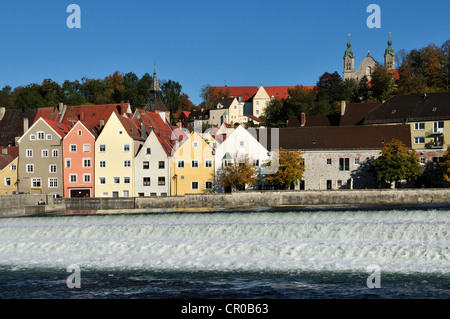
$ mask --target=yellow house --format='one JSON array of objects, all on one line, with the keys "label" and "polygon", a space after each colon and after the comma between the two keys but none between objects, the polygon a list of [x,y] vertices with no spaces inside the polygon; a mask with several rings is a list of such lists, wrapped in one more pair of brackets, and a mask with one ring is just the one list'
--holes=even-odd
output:
[{"label": "yellow house", "polygon": [[[11,194],[15,191],[17,191],[17,174],[18,160],[18,156],[13,157],[6,152],[2,152],[0,156],[0,195],[4,195]],[[6,151],[6,148],[2,149]]]},{"label": "yellow house", "polygon": [[213,190],[214,172],[214,157],[212,148],[197,132],[193,132],[190,136],[178,143],[171,159],[170,172],[171,180],[171,196],[204,193]]},{"label": "yellow house", "polygon": [[97,139],[95,143],[95,197],[127,197],[134,196],[134,159],[139,148],[144,143],[145,139],[141,137],[141,130],[139,122],[117,114],[113,112],[107,122]]}]

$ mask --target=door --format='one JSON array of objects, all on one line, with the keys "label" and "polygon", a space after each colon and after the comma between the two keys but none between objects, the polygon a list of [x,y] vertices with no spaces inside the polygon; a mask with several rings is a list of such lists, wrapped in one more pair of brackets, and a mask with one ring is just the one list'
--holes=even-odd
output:
[{"label": "door", "polygon": [[70,196],[71,198],[80,197],[90,197],[90,189],[71,189],[70,192]]}]

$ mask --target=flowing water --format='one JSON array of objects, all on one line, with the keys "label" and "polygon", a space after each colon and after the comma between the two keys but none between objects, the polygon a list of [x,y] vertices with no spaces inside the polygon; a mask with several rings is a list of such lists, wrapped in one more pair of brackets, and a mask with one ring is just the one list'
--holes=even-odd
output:
[{"label": "flowing water", "polygon": [[[432,208],[369,210],[319,210],[149,214],[11,218],[0,219],[0,298],[257,298],[292,299],[315,298],[450,298],[450,212],[448,208]],[[81,288],[69,288],[66,281],[70,275],[79,275]],[[368,288],[369,276],[371,284],[378,280],[378,286]],[[78,265],[79,271],[68,269],[71,265]]]}]

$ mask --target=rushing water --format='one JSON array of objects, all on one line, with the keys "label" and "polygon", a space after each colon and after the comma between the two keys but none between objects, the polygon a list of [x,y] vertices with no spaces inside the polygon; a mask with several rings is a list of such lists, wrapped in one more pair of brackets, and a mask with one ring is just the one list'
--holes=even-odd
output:
[{"label": "rushing water", "polygon": [[[0,298],[277,298],[289,299],[312,298],[450,298],[450,211],[448,207],[439,209],[391,210],[320,210],[257,212],[197,213],[43,217],[0,219]],[[66,280],[73,273],[66,270],[69,265],[78,265],[80,269],[81,288],[68,288]],[[377,265],[381,288],[368,289],[367,280],[374,272],[369,265]]]}]

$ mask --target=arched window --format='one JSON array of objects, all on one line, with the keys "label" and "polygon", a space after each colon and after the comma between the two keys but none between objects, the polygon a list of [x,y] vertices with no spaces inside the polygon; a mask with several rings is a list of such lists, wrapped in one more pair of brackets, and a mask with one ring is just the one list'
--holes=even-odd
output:
[{"label": "arched window", "polygon": [[370,66],[367,66],[366,69],[366,75],[370,76],[371,74],[371,70],[372,70]]}]

